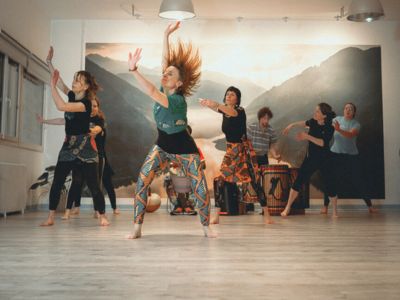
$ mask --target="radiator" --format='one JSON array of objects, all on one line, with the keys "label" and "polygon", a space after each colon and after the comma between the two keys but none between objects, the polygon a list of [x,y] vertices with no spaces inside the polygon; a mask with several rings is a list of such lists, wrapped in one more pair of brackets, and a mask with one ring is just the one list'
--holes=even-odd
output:
[{"label": "radiator", "polygon": [[9,163],[0,162],[0,213],[6,217],[8,212],[15,212],[20,211],[24,213],[28,196],[27,185],[27,170],[25,165]]}]

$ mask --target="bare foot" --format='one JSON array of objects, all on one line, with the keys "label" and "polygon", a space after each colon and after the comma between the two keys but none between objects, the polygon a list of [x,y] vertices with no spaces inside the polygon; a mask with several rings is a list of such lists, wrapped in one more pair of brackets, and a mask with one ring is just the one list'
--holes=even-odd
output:
[{"label": "bare foot", "polygon": [[63,220],[67,220],[70,219],[70,211],[71,213],[70,209],[66,209],[64,214],[61,219]]},{"label": "bare foot", "polygon": [[134,224],[134,229],[133,233],[130,234],[126,237],[129,239],[136,239],[141,238],[142,235],[141,230],[141,226],[143,225],[139,224]]},{"label": "bare foot", "polygon": [[334,211],[332,215],[332,218],[336,219],[337,218],[340,216],[338,215],[337,211]]},{"label": "bare foot", "polygon": [[100,215],[99,216],[100,222],[100,226],[106,226],[110,225],[110,223],[105,215],[106,214],[102,214]]},{"label": "bare foot", "polygon": [[214,224],[219,224],[219,215],[217,212],[216,214],[212,216],[210,220],[210,224],[216,225]]},{"label": "bare foot", "polygon": [[74,215],[79,215],[80,213],[80,207],[74,207],[71,211],[71,213],[69,214]]},{"label": "bare foot", "polygon": [[208,238],[216,238],[218,236],[217,233],[216,233],[208,226],[203,226],[204,236]]},{"label": "bare foot", "polygon": [[328,212],[328,207],[327,206],[323,206],[321,209],[320,214],[327,214]]},{"label": "bare foot", "polygon": [[54,225],[54,220],[53,218],[49,218],[44,222],[39,225],[42,226],[50,226]]},{"label": "bare foot", "polygon": [[263,220],[264,224],[274,224],[274,222],[271,217],[271,215],[270,215],[267,207],[263,207]]},{"label": "bare foot", "polygon": [[290,213],[290,208],[286,208],[281,212],[281,216],[283,217],[287,217]]},{"label": "bare foot", "polygon": [[55,211],[50,211],[48,217],[46,221],[40,224],[40,226],[50,226],[54,225]]},{"label": "bare foot", "polygon": [[100,215],[98,211],[95,211],[93,217],[96,219],[98,219]]},{"label": "bare foot", "polygon": [[263,217],[264,224],[268,225],[269,224],[274,224],[274,222],[270,216],[266,217]]},{"label": "bare foot", "polygon": [[120,214],[120,210],[117,208],[113,210],[113,214],[115,215],[119,215]]},{"label": "bare foot", "polygon": [[371,207],[368,208],[370,214],[378,213],[380,211],[376,208],[371,206]]}]

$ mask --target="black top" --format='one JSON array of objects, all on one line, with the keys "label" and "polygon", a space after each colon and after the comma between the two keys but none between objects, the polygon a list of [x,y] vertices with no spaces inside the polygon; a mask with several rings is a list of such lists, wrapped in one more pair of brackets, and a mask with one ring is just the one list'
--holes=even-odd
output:
[{"label": "black top", "polygon": [[189,134],[186,129],[177,133],[169,134],[157,128],[158,132],[158,138],[156,144],[166,152],[170,154],[198,154],[199,152],[194,140]]},{"label": "black top", "polygon": [[222,111],[219,110],[217,111],[223,114],[222,130],[226,137],[227,142],[234,143],[242,143],[242,136],[247,136],[246,129],[247,131],[246,122],[246,115],[244,109],[241,107],[235,107],[235,109],[239,114],[235,117],[225,115]]},{"label": "black top", "polygon": [[323,139],[324,143],[323,147],[321,147],[317,145],[312,142],[309,142],[308,151],[308,155],[311,156],[321,156],[325,155],[330,152],[329,147],[329,143],[333,136],[334,130],[333,126],[330,124],[319,125],[317,121],[314,119],[310,119],[305,122],[306,126],[308,126],[309,130],[308,134],[316,138]]},{"label": "black top", "polygon": [[69,91],[68,96],[68,102],[80,102],[84,104],[86,111],[84,112],[65,112],[64,116],[65,120],[65,129],[66,135],[80,135],[89,133],[89,128],[91,109],[91,101],[86,97],[80,100],[76,101],[75,99],[75,95],[73,91]]},{"label": "black top", "polygon": [[102,132],[96,135],[95,140],[98,152],[99,157],[105,157],[105,149],[106,135],[106,131],[104,119],[101,118],[97,116],[95,116],[90,118],[90,127],[100,126],[102,128]]}]

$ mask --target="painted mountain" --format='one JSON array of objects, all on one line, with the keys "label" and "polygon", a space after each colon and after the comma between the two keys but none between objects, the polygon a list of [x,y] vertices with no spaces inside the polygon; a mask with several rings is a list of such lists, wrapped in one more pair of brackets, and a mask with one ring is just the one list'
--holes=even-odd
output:
[{"label": "painted mountain", "polygon": [[[207,162],[206,176],[211,180],[216,174],[224,152],[225,141],[221,135],[221,116],[210,110],[199,106],[197,98],[209,98],[221,101],[225,91],[229,85],[234,85],[242,90],[242,104],[246,109],[248,122],[254,122],[259,108],[265,105],[271,107],[274,114],[272,125],[279,133],[289,123],[310,118],[314,108],[319,102],[329,102],[340,116],[345,102],[350,101],[357,105],[357,118],[362,126],[358,141],[361,159],[368,185],[374,198],[384,198],[383,130],[382,111],[381,64],[380,47],[374,47],[364,50],[354,47],[347,47],[331,56],[320,64],[309,68],[268,91],[246,79],[239,80],[222,73],[203,72],[200,88],[188,100],[188,118],[197,142],[204,152]],[[103,89],[100,93],[101,104],[107,118],[108,132],[108,155],[116,174],[114,178],[116,186],[129,184],[136,180],[141,165],[149,149],[156,139],[156,130],[152,115],[153,101],[139,90],[137,82],[132,75],[126,72],[126,63],[95,54],[86,55],[86,69],[95,75]],[[293,131],[289,137],[280,137],[279,146],[285,161],[298,167],[306,154],[306,144],[293,141]],[[160,69],[152,69],[141,66],[141,72],[158,87],[160,80]],[[353,187],[344,182],[340,191],[340,196],[346,198],[356,197]],[[311,180],[314,186],[321,188],[320,179],[316,176]]]}]

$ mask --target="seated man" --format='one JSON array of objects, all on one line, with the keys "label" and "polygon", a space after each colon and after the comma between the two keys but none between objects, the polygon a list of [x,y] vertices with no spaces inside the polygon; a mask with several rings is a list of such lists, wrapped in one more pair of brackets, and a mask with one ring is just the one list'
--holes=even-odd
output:
[{"label": "seated man", "polygon": [[[169,199],[171,199],[171,202],[175,200],[175,205],[173,209],[170,214],[173,215],[180,215],[184,214],[191,215],[198,215],[194,208],[194,200],[190,197],[192,193],[176,193],[173,184],[173,180],[169,180],[167,184],[167,179],[166,178],[165,188],[166,188]],[[170,164],[170,173],[177,175],[181,172],[178,165]],[[201,163],[203,169],[205,169],[205,161],[204,156],[199,147],[198,149]],[[187,130],[191,135],[192,131],[190,126],[187,126]],[[179,174],[183,177],[185,175]]]}]

